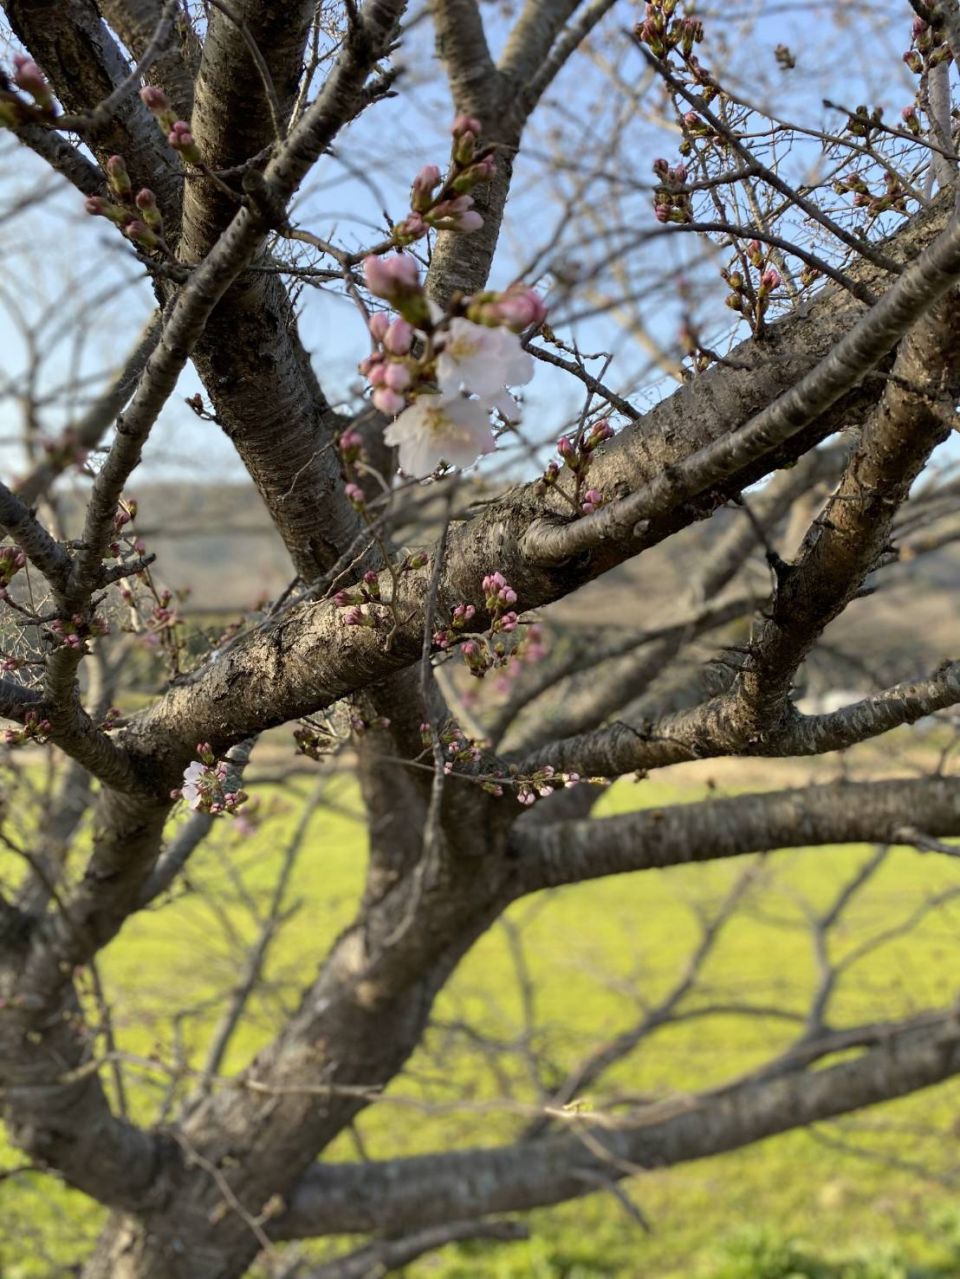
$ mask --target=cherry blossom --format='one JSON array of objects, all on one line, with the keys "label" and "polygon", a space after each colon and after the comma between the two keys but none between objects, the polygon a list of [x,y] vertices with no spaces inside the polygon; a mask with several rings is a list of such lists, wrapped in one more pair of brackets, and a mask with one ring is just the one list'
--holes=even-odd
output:
[{"label": "cherry blossom", "polygon": [[203,763],[194,760],[184,772],[181,793],[182,797],[191,809],[198,810],[203,800],[203,793],[202,782],[206,778],[207,768]]},{"label": "cherry blossom", "polygon": [[463,388],[486,400],[499,409],[514,407],[512,400],[508,406],[503,393],[506,386],[523,385],[531,381],[534,371],[533,359],[522,347],[518,336],[507,329],[483,327],[461,317],[450,321],[449,334],[437,362],[437,379],[442,394],[449,396]]},{"label": "cherry blossom", "polygon": [[418,479],[427,476],[443,461],[464,468],[495,448],[495,441],[490,427],[487,408],[479,401],[466,399],[458,395],[420,395],[387,429],[383,437],[389,445],[399,447],[399,466],[407,474]]}]

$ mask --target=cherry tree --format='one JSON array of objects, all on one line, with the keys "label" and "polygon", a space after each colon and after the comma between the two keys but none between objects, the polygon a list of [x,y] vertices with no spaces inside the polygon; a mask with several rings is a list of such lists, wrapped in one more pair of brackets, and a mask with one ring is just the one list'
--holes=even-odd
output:
[{"label": "cherry tree", "polygon": [[[255,1268],[322,1279],[389,1272],[450,1241],[521,1238],[523,1212],[612,1188],[634,1173],[710,1156],[923,1089],[960,1073],[960,1028],[951,1004],[855,1022],[833,998],[850,962],[830,950],[837,924],[896,844],[947,859],[960,832],[960,790],[947,749],[920,770],[591,816],[611,781],[710,758],[794,759],[848,750],[929,716],[945,717],[960,698],[960,663],[936,659],[923,671],[872,663],[869,689],[840,710],[805,707],[798,686],[820,660],[858,665],[823,642],[825,629],[904,564],[957,538],[949,441],[960,384],[956,297],[960,258],[952,73],[960,37],[957,0],[812,7],[846,54],[865,49],[854,102],[821,104],[823,86],[772,28],[670,0],[626,10],[611,0],[526,0],[517,14],[486,14],[475,0],[309,3],[4,0],[9,48],[0,85],[6,159],[35,186],[10,190],[1,225],[29,235],[63,236],[41,213],[53,191],[77,238],[96,231],[110,285],[98,329],[120,371],[56,407],[27,380],[7,379],[5,398],[26,405],[26,460],[0,489],[7,849],[0,905],[0,1095],[8,1135],[29,1173],[55,1177],[110,1211],[92,1254],[74,1259],[86,1279],[229,1279]],[[379,1159],[327,1157],[424,1043],[436,999],[476,941],[516,903],[547,888],[735,857],[747,868],[700,919],[700,937],[674,987],[559,1078],[545,1078],[506,1142]],[[269,913],[200,1064],[184,1062],[160,1114],[143,1117],[126,1103],[123,1041],[112,1031],[96,965],[130,919],[174,893],[220,829],[255,825],[260,736],[284,726],[306,768],[337,754],[356,768],[369,832],[369,857],[352,921],[326,951],[302,954],[300,1002],[242,1069],[224,1071],[227,1047],[258,984],[314,798],[283,861]],[[575,1104],[663,1028],[685,1017],[786,1011],[689,1002],[720,932],[751,891],[758,852],[877,845],[808,927],[820,964],[807,1009],[763,1064],[717,1088],[581,1113]],[[198,632],[189,643],[128,489],[149,439],[178,411],[191,376],[201,385],[187,400],[196,430],[220,432],[243,466],[290,558],[290,587],[220,635]],[[624,627],[565,631],[551,607],[667,542],[706,528],[679,599]],[[333,340],[309,355],[301,332],[318,288],[350,316],[360,382],[339,385]],[[345,231],[313,179],[341,163],[367,212]],[[427,83],[443,110],[394,150],[388,136]],[[137,334],[115,272],[147,281],[154,311]],[[145,638],[163,674],[136,700],[131,656]],[[309,1260],[303,1241],[358,1235],[334,1260]],[[914,920],[889,920],[858,959]],[[878,109],[894,84],[901,114]],[[27,337],[31,286],[19,279]]]}]

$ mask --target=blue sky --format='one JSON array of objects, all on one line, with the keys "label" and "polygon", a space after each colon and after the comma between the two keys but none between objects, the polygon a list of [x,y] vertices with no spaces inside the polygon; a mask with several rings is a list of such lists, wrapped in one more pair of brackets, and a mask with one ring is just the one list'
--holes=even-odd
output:
[{"label": "blue sky", "polygon": [[[7,138],[0,140],[0,212],[32,190],[44,193],[26,216],[0,220],[0,248],[7,268],[0,289],[0,374],[8,390],[22,389],[31,353],[23,338],[23,325],[41,321],[36,347],[43,356],[37,386],[44,395],[78,378],[85,389],[123,358],[153,305],[149,285],[112,226],[83,214],[79,195],[62,187],[49,194],[50,178],[41,162]],[[825,93],[846,105],[882,103],[891,117],[911,98],[911,78],[899,59],[909,40],[910,14],[904,5],[847,6],[859,15],[848,26],[840,21],[846,6],[758,2],[701,10],[709,35],[700,53],[706,64],[723,59],[735,88],[755,102],[774,101],[781,114],[815,127],[837,127],[838,116],[821,105]],[[425,22],[411,35],[398,97],[379,106],[340,139],[337,155],[323,159],[299,198],[293,220],[319,234],[356,249],[379,234],[384,204],[395,219],[404,215],[408,182],[422,164],[446,159],[450,109]],[[492,283],[507,284],[531,252],[560,235],[547,262],[564,267],[581,254],[571,237],[580,223],[563,224],[563,214],[544,179],[543,153],[552,150],[581,170],[562,179],[566,191],[585,186],[580,217],[590,206],[591,188],[605,199],[604,182],[584,183],[584,163],[601,152],[622,106],[601,68],[606,60],[628,86],[640,82],[644,66],[636,50],[621,54],[618,33],[640,16],[636,5],[616,6],[592,40],[592,54],[579,54],[550,90],[542,118],[527,134],[528,156],[520,159]],[[199,421],[182,402],[200,386],[190,370],[164,413],[146,450],[143,476],[237,476],[240,466],[216,426]],[[306,288],[301,295],[301,333],[329,398],[356,401],[356,363],[368,350],[363,323],[350,302],[332,291]],[[658,286],[638,306],[652,334],[667,346],[674,344],[682,307],[675,281],[682,275],[697,280],[695,237],[674,235],[633,250],[630,271]],[[560,332],[585,350],[616,354],[607,380],[641,405],[653,403],[676,384],[648,371],[648,359],[618,323],[594,316]],[[579,384],[543,366],[526,395],[526,426],[537,439],[551,439],[577,414],[583,399]],[[654,98],[649,94],[626,123],[640,181],[650,181],[649,161],[659,153],[676,160],[677,134],[643,117]],[[714,263],[708,276],[712,295],[699,315],[713,343],[722,346],[733,317],[723,310]],[[0,444],[10,471],[22,465],[9,443],[22,426],[15,395],[0,397]],[[618,213],[631,228],[656,230],[647,193],[640,192],[621,203]],[[42,427],[51,435],[82,406],[82,394],[42,407]],[[785,169],[800,177],[817,159],[820,144],[811,141],[781,158]],[[486,4],[483,9],[495,53],[512,21],[501,8]],[[797,70],[782,73],[772,49],[786,43],[797,58]]]}]

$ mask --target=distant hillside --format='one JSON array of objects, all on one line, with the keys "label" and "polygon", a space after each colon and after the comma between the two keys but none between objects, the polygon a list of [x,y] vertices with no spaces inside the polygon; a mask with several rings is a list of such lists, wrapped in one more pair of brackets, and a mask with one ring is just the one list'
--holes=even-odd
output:
[{"label": "distant hillside", "polygon": [[[136,525],[150,548],[159,554],[158,575],[170,588],[190,587],[189,610],[235,610],[249,607],[261,597],[275,597],[291,580],[290,562],[251,484],[193,485],[158,483],[134,489],[140,506]],[[878,593],[854,602],[827,633],[826,640],[871,661],[884,655],[891,678],[906,678],[930,668],[945,657],[960,655],[960,627],[956,604],[960,580],[960,545],[952,545],[908,563],[891,565],[875,576]],[[547,611],[568,625],[593,627],[648,626],[667,611],[675,611],[699,559],[731,520],[744,518],[735,511],[722,510],[706,523],[698,524]],[[769,572],[758,550],[753,569],[759,588],[769,583]],[[76,515],[78,503],[67,503],[67,517],[71,525],[70,507]]]}]

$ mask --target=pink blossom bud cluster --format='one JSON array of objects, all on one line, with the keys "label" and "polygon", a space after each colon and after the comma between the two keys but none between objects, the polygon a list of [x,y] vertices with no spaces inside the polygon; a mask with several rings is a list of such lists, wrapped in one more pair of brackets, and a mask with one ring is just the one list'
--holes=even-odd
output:
[{"label": "pink blossom bud cluster", "polygon": [[114,154],[106,162],[107,181],[113,200],[97,196],[88,197],[85,201],[86,212],[92,216],[101,216],[118,226],[125,237],[145,252],[153,252],[162,247],[163,220],[152,189],[143,188],[134,196],[130,177],[122,157]]},{"label": "pink blossom bud cluster", "polygon": [[866,139],[870,141],[874,135],[882,129],[883,107],[876,107],[870,112],[865,104],[861,104],[849,115],[845,130],[853,136]]},{"label": "pink blossom bud cluster", "polygon": [[472,322],[489,327],[502,327],[518,333],[530,328],[539,329],[547,318],[547,306],[535,290],[520,283],[514,283],[502,292],[485,292],[471,296],[466,305],[466,316]]},{"label": "pink blossom bud cluster", "polygon": [[674,16],[677,8],[677,0],[650,0],[644,7],[644,20],[635,26],[635,36],[641,42],[647,45],[655,56],[662,58],[668,55],[671,51],[678,50],[684,58],[690,57],[694,45],[703,39],[703,23],[694,17]]},{"label": "pink blossom bud cluster", "polygon": [[[378,606],[389,608],[391,602],[382,600],[379,576],[374,570],[367,570],[358,585],[351,589],[340,589],[331,597],[336,609],[341,610],[344,625],[374,628],[380,624],[380,615],[375,611]],[[415,552],[405,556],[393,569],[394,581],[406,574],[420,570],[429,562],[425,552]]]},{"label": "pink blossom bud cluster", "polygon": [[87,639],[110,634],[110,626],[108,622],[95,616],[88,619],[80,614],[75,614],[68,618],[56,618],[49,624],[48,632],[58,644],[85,653]]},{"label": "pink blossom bud cluster", "polygon": [[28,711],[25,716],[23,725],[16,729],[5,729],[3,735],[4,744],[8,746],[17,746],[22,745],[29,741],[40,743],[44,741],[52,729],[50,722],[35,711]]},{"label": "pink blossom bud cluster", "polygon": [[10,545],[0,546],[0,599],[6,597],[7,589],[18,572],[25,567],[26,557],[23,551],[18,547]]},{"label": "pink blossom bud cluster", "polygon": [[481,229],[484,219],[474,208],[473,190],[477,185],[490,181],[496,172],[496,164],[492,148],[478,148],[478,140],[482,131],[481,121],[462,114],[455,120],[451,131],[453,141],[450,167],[445,177],[436,164],[425,165],[412,182],[409,214],[393,227],[393,240],[397,245],[405,246],[423,237],[430,228],[465,233]]},{"label": "pink blossom bud cluster", "polygon": [[[452,774],[457,766],[465,766],[480,761],[482,752],[489,745],[485,740],[468,738],[456,724],[450,724],[439,731],[439,740],[445,757],[443,770],[446,775]],[[421,742],[426,750],[432,750],[433,740],[431,727],[427,722],[420,725]]]},{"label": "pink blossom bud cluster", "polygon": [[0,127],[14,128],[23,124],[40,121],[49,122],[56,118],[56,109],[51,88],[36,62],[28,56],[18,53],[13,56],[14,67],[12,80],[0,71]]},{"label": "pink blossom bud cluster", "polygon": [[571,788],[579,784],[582,778],[575,772],[557,772],[551,765],[547,765],[523,779],[518,779],[516,797],[520,805],[531,806],[539,796],[543,798],[550,796],[556,789]]},{"label": "pink blossom bud cluster", "polygon": [[491,617],[491,631],[513,632],[518,624],[518,614],[511,608],[518,600],[516,591],[512,588],[500,572],[496,571],[485,576],[482,581],[482,587],[486,609]]},{"label": "pink blossom bud cluster", "polygon": [[442,650],[446,650],[461,640],[468,625],[476,614],[476,608],[473,604],[461,603],[454,608],[450,625],[444,628],[439,628],[433,632],[433,645]]},{"label": "pink blossom bud cluster", "polygon": [[918,108],[916,104],[910,104],[902,109],[900,114],[906,129],[915,137],[920,137],[922,134],[922,127],[918,112]]},{"label": "pink blossom bud cluster", "polygon": [[119,558],[124,548],[141,556],[145,551],[145,544],[141,538],[132,535],[132,530],[127,527],[137,518],[138,505],[135,499],[125,499],[119,504],[114,517],[114,538],[111,542],[109,548],[112,555]]},{"label": "pink blossom bud cluster", "polygon": [[752,240],[746,246],[744,252],[747,262],[757,275],[754,279],[748,271],[746,276],[736,267],[723,269],[720,274],[731,290],[725,299],[726,306],[739,313],[748,321],[755,332],[760,330],[773,293],[783,284],[779,271],[769,263],[765,250],[758,240]]},{"label": "pink blossom bud cluster", "polygon": [[[440,405],[455,402],[454,416],[474,412],[462,406],[461,388],[475,393],[490,407],[510,415],[516,411],[516,403],[502,393],[504,386],[528,380],[532,375],[532,362],[515,335],[531,325],[542,326],[547,310],[537,292],[517,283],[502,292],[486,292],[461,303],[466,315],[432,317],[416,262],[408,253],[384,257],[368,256],[363,263],[365,282],[370,292],[388,302],[398,315],[375,313],[368,323],[374,350],[358,366],[372,388],[372,402],[383,415],[395,418],[421,394],[434,395],[438,386],[443,399],[428,402]],[[499,366],[503,378],[494,376]]]},{"label": "pink blossom bud cluster", "polygon": [[937,65],[952,59],[953,54],[946,36],[945,27],[938,13],[931,24],[918,16],[913,21],[911,35],[911,47],[903,54],[903,61],[914,74],[922,75]]},{"label": "pink blossom bud cluster", "polygon": [[[676,54],[680,59],[691,83],[698,87],[705,102],[709,104],[721,89],[712,74],[700,62],[692,49],[704,39],[704,28],[701,20],[692,15],[677,15],[677,0],[649,0],[644,7],[644,20],[634,26],[634,37],[640,45],[646,45],[654,56],[666,60],[676,71],[676,65],[671,62],[671,55]],[[682,147],[686,154],[690,147]]]},{"label": "pink blossom bud cluster", "polygon": [[834,182],[833,189],[838,194],[853,193],[853,206],[864,209],[871,220],[887,211],[906,212],[908,194],[896,174],[887,171],[884,176],[884,189],[882,193],[873,193],[860,175],[853,172]]},{"label": "pink blossom bud cluster", "polygon": [[693,211],[690,193],[685,188],[688,176],[687,168],[682,162],[671,168],[667,160],[661,157],[654,160],[652,168],[659,182],[654,191],[654,215],[660,223],[687,223],[693,220]]},{"label": "pink blossom bud cluster", "polygon": [[198,758],[184,770],[182,786],[171,792],[171,798],[184,800],[192,810],[218,815],[224,813],[234,813],[249,798],[242,789],[231,789],[227,787],[228,771],[225,763],[217,761],[209,743],[201,742],[196,747]]},{"label": "pink blossom bud cluster", "polygon": [[359,365],[360,369],[373,389],[372,400],[376,408],[388,417],[396,416],[406,406],[409,393],[420,377],[421,363],[410,355],[414,341],[415,330],[409,321],[400,316],[391,320],[385,312],[372,315],[369,326],[371,336],[378,348]]},{"label": "pink blossom bud cluster", "polygon": [[366,453],[364,448],[363,437],[356,430],[349,428],[340,434],[337,440],[336,445],[341,461],[345,467],[350,467],[359,462],[362,463],[366,461]]},{"label": "pink blossom bud cluster", "polygon": [[157,86],[146,86],[140,93],[141,100],[154,117],[172,149],[176,150],[187,163],[199,165],[202,161],[202,157],[193,137],[189,124],[185,121],[178,119],[165,93]]},{"label": "pink blossom bud cluster", "polygon": [[[594,487],[587,486],[588,475],[594,459],[595,450],[615,433],[607,418],[600,418],[573,437],[561,437],[557,445],[557,451],[561,459],[563,468],[571,473],[574,479],[574,493],[571,500],[576,510],[582,514],[591,514],[604,503],[603,493]],[[541,488],[549,488],[557,484],[561,473],[561,465],[553,460],[548,465],[540,481]]]}]

